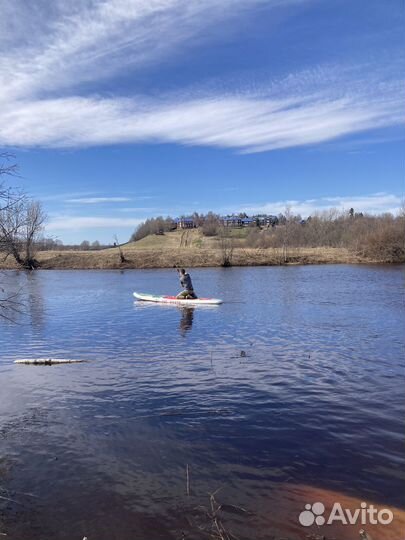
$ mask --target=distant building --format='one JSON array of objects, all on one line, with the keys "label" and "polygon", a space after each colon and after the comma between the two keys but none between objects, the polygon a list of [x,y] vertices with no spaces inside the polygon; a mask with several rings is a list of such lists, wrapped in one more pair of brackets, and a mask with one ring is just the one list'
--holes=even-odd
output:
[{"label": "distant building", "polygon": [[225,227],[242,227],[243,225],[242,221],[243,221],[241,217],[233,215],[231,216],[226,216],[222,218],[222,222]]},{"label": "distant building", "polygon": [[[250,217],[245,214],[238,214],[240,215],[231,214],[220,218],[220,222],[224,227],[237,228],[252,227],[256,226],[265,227],[273,227],[279,223],[278,217],[273,215],[261,214]],[[179,229],[191,229],[196,228],[200,225],[196,220],[191,217],[182,217],[174,220],[173,227]]]},{"label": "distant building", "polygon": [[222,218],[222,222],[225,227],[241,228],[244,227],[251,227],[256,225],[262,227],[267,227],[274,226],[278,224],[278,217],[271,215],[257,215],[250,217],[243,217],[236,215],[232,215],[230,216],[226,216]]},{"label": "distant building", "polygon": [[176,225],[178,229],[189,229],[196,228],[196,224],[193,218],[177,218],[175,221]]},{"label": "distant building", "polygon": [[252,217],[252,218],[258,226],[264,227],[268,227],[277,225],[279,220],[278,220],[277,216],[264,214],[259,214],[261,215],[256,215]]}]

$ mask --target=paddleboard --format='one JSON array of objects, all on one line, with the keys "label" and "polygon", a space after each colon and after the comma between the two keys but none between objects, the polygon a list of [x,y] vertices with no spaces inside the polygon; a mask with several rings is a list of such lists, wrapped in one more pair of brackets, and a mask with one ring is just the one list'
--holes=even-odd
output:
[{"label": "paddleboard", "polygon": [[208,298],[186,299],[179,299],[175,296],[161,295],[156,295],[141,293],[133,292],[134,297],[141,301],[144,301],[160,303],[169,303],[185,305],[218,305],[223,303],[222,299]]}]

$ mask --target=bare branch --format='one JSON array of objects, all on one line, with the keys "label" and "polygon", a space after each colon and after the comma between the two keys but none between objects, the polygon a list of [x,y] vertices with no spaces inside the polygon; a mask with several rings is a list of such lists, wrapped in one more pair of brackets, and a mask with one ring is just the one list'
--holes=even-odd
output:
[{"label": "bare branch", "polygon": [[0,152],[0,176],[5,175],[18,176],[18,165],[14,161],[15,157],[13,154],[6,152]]}]

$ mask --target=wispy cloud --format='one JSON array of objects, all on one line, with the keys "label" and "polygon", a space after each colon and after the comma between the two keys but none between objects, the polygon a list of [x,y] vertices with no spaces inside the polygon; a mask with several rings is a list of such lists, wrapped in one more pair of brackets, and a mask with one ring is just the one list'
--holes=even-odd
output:
[{"label": "wispy cloud", "polygon": [[[100,2],[78,0],[28,3],[23,0],[5,0],[2,4],[2,17],[0,21],[0,41],[2,49],[10,51],[0,59],[0,95],[23,97],[70,87],[85,82],[103,79],[125,69],[130,65],[135,69],[170,55],[174,48],[181,46],[185,41],[189,47],[195,38],[200,40],[212,38],[213,25],[223,20],[237,20],[243,13],[261,5],[272,6],[300,3],[307,0],[252,0],[248,3],[244,0],[173,0],[107,0]],[[208,26],[210,33],[203,33]]]},{"label": "wispy cloud", "polygon": [[81,204],[97,204],[114,203],[118,203],[131,201],[131,199],[127,197],[84,197],[80,198],[76,198],[68,199],[64,202],[70,203]]},{"label": "wispy cloud", "polygon": [[359,196],[338,196],[324,197],[315,199],[297,200],[289,200],[252,204],[249,203],[240,205],[239,211],[246,212],[250,214],[265,213],[276,215],[280,213],[284,213],[287,207],[295,214],[299,214],[304,217],[333,208],[340,210],[346,210],[353,208],[358,212],[377,214],[388,212],[395,214],[400,210],[403,201],[399,196],[387,193],[376,193],[374,194]]},{"label": "wispy cloud", "polygon": [[126,207],[122,208],[118,209],[119,212],[128,213],[146,213],[150,214],[152,212],[157,212],[157,213],[161,212],[165,213],[167,210],[154,207]]},{"label": "wispy cloud", "polygon": [[72,216],[66,215],[64,216],[58,216],[50,219],[46,226],[47,232],[60,231],[90,229],[104,229],[109,228],[113,230],[118,228],[135,227],[139,225],[142,221],[141,219],[129,218],[104,217],[84,216]]},{"label": "wispy cloud", "polygon": [[95,194],[91,191],[87,192],[81,192],[77,192],[63,193],[65,192],[55,193],[50,195],[41,193],[39,195],[42,201],[59,202],[63,202],[69,199],[74,198],[78,198],[92,196]]},{"label": "wispy cloud", "polygon": [[403,120],[405,98],[403,86],[393,81],[381,95],[366,83],[357,93],[341,91],[339,95],[323,92],[287,96],[283,98],[256,96],[214,96],[186,101],[165,103],[134,99],[105,99],[76,97],[20,103],[11,108],[4,107],[0,115],[3,127],[0,134],[0,145],[70,147],[130,142],[167,142],[238,149],[245,152],[257,152],[320,143],[355,133],[400,124]]},{"label": "wispy cloud", "polygon": [[[278,7],[310,0],[253,0],[249,2],[242,0],[112,0],[96,3],[77,0],[67,3],[57,0],[46,17],[41,16],[24,1],[5,0],[5,11],[18,21],[10,31],[9,20],[3,18],[0,27],[5,52],[0,60],[0,146],[78,147],[125,143],[173,143],[235,149],[241,152],[259,152],[277,149],[317,144],[354,134],[404,123],[405,92],[399,69],[393,68],[394,77],[385,67],[378,72],[375,66],[356,66],[356,70],[345,69],[340,66],[314,69],[292,74],[281,81],[269,81],[254,92],[243,86],[230,92],[205,92],[195,89],[153,98],[136,95],[105,97],[84,90],[83,82],[97,82],[113,74],[124,73],[130,63],[133,70],[152,63],[192,38],[207,39],[212,33],[204,33],[202,29],[224,20],[235,21],[242,18],[243,12],[262,5]],[[48,9],[48,3],[40,4],[39,12]]]}]

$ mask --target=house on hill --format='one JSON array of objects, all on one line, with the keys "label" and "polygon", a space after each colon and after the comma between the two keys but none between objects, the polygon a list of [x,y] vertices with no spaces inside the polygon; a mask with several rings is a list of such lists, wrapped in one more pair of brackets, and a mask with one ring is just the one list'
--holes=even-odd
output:
[{"label": "house on hill", "polygon": [[179,229],[192,229],[197,227],[197,226],[193,218],[189,218],[181,217],[183,218],[178,218],[175,220],[176,226]]},{"label": "house on hill", "polygon": [[[255,227],[253,226],[268,227],[277,225],[279,220],[276,216],[270,215],[257,215],[250,217],[246,214],[238,214],[240,215],[231,214],[220,218],[220,223],[225,227],[234,228]],[[199,222],[192,217],[181,217],[175,219],[174,224],[175,228],[180,229],[191,229],[199,227]]]},{"label": "house on hill", "polygon": [[258,215],[250,217],[245,215],[244,217],[237,215],[232,215],[230,216],[226,216],[222,218],[222,222],[225,227],[240,228],[245,227],[260,226],[262,227],[267,226],[267,227],[276,225],[278,223],[278,219],[276,216],[266,215]]},{"label": "house on hill", "polygon": [[270,215],[264,214],[257,214],[259,215],[252,216],[252,218],[256,224],[257,225],[261,227],[268,227],[277,225],[279,220],[278,220],[277,216]]},{"label": "house on hill", "polygon": [[253,226],[255,223],[253,219],[248,217],[248,216],[243,217],[240,215],[232,215],[230,216],[226,216],[222,218],[221,217],[222,224],[226,227],[238,228],[245,227]]},{"label": "house on hill", "polygon": [[222,220],[222,224],[226,227],[241,227],[243,226],[242,222],[242,218],[238,216],[233,215],[231,216],[226,216],[221,219]]}]

